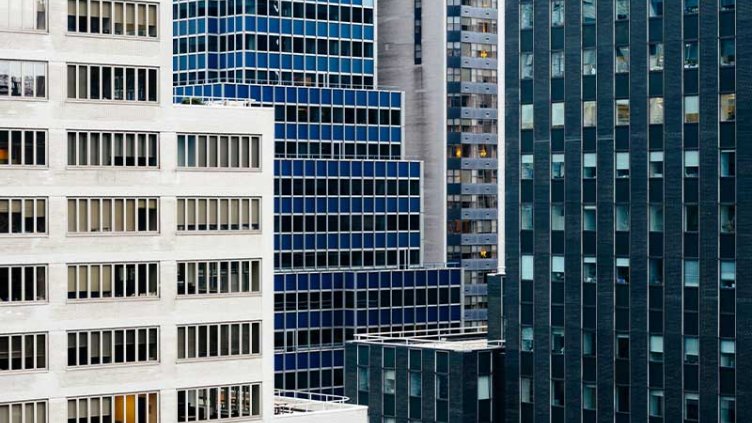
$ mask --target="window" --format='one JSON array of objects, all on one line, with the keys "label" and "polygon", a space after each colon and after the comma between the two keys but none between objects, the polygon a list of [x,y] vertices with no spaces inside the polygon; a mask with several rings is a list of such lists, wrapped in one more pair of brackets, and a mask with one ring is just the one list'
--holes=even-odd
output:
[{"label": "window", "polygon": [[649,8],[649,17],[659,17],[663,16],[663,0],[648,0]]},{"label": "window", "polygon": [[731,397],[721,396],[719,399],[719,411],[720,423],[733,423],[737,421],[736,417],[735,402],[735,398]]},{"label": "window", "polygon": [[726,368],[735,368],[735,340],[731,339],[721,339],[719,344],[720,358],[720,366]]},{"label": "window", "polygon": [[[158,3],[132,2],[112,2],[108,0],[89,0],[89,8],[84,0],[68,0],[68,31],[73,32],[121,36],[153,38],[157,38],[157,23],[159,19]],[[122,26],[125,18],[126,27]]]},{"label": "window", "polygon": [[533,328],[529,326],[523,326],[521,330],[521,350],[529,352],[533,351],[534,343],[534,337]]},{"label": "window", "polygon": [[582,333],[582,352],[583,356],[587,357],[591,357],[595,356],[596,350],[596,339],[594,331],[590,331],[584,330]]},{"label": "window", "polygon": [[597,123],[597,101],[583,101],[583,127],[595,127]]},{"label": "window", "polygon": [[597,71],[597,56],[595,47],[588,49],[584,49],[582,57],[583,65],[583,76],[592,75],[596,75]]},{"label": "window", "polygon": [[664,348],[663,336],[657,335],[651,335],[649,341],[649,349],[650,347],[649,355],[649,360],[652,362],[663,362]]},{"label": "window", "polygon": [[736,274],[735,267],[735,261],[726,260],[722,260],[720,263],[720,288],[725,289],[734,289],[735,287]]},{"label": "window", "polygon": [[534,129],[534,110],[532,104],[525,104],[521,106],[521,129],[525,130],[526,129]]},{"label": "window", "polygon": [[694,393],[686,393],[684,397],[684,414],[685,420],[692,420],[694,421],[699,420],[699,395]]},{"label": "window", "polygon": [[533,387],[531,378],[522,377],[520,380],[520,403],[533,404]]},{"label": "window", "polygon": [[40,198],[16,198],[0,197],[0,236],[6,235],[45,234],[47,230],[46,222],[47,204],[47,200]]},{"label": "window", "polygon": [[48,150],[47,131],[37,130],[7,129],[0,128],[0,170],[4,167],[22,167],[43,166],[47,166],[47,152]]},{"label": "window", "polygon": [[551,261],[551,282],[557,282],[561,283],[564,282],[565,265],[564,256],[552,256]]},{"label": "window", "polygon": [[723,204],[719,206],[719,213],[720,233],[735,233],[735,206],[733,205]]},{"label": "window", "polygon": [[684,0],[684,13],[687,14],[697,14],[699,10],[698,3],[699,0]]},{"label": "window", "polygon": [[616,178],[628,178],[630,175],[630,157],[628,152],[620,152],[615,154],[616,164]]},{"label": "window", "polygon": [[649,228],[650,232],[663,232],[664,223],[663,210],[663,204],[649,204]]},{"label": "window", "polygon": [[482,375],[477,377],[477,400],[487,400],[491,399],[491,394],[492,390],[491,385],[491,376],[487,375]]},{"label": "window", "polygon": [[260,231],[260,199],[256,198],[178,198],[177,217],[177,230],[181,232],[216,231]]},{"label": "window", "polygon": [[551,206],[551,230],[555,231],[559,230],[563,231],[565,227],[565,215],[564,206],[555,204]]},{"label": "window", "polygon": [[654,98],[649,98],[649,123],[652,125],[658,125],[664,123],[664,99],[661,97]]},{"label": "window", "polygon": [[596,178],[597,174],[597,157],[596,153],[583,153],[583,178],[588,179],[592,179]]},{"label": "window", "polygon": [[720,57],[719,58],[720,66],[735,66],[735,38],[724,38],[720,40],[719,53]]},{"label": "window", "polygon": [[684,232],[697,232],[699,229],[699,211],[697,205],[685,205],[684,210]]},{"label": "window", "polygon": [[615,101],[616,119],[615,126],[622,126],[629,125],[630,121],[630,104],[628,99],[620,99]]},{"label": "window", "polygon": [[662,43],[650,43],[649,46],[649,67],[650,71],[658,71],[663,70],[664,66],[664,47]]},{"label": "window", "polygon": [[584,24],[590,24],[596,22],[596,0],[582,0],[582,20]]},{"label": "window", "polygon": [[618,413],[630,413],[630,386],[615,386],[615,411]]},{"label": "window", "polygon": [[68,398],[68,422],[86,421],[90,417],[91,421],[112,422],[118,422],[135,421],[135,416],[138,416],[138,423],[159,423],[159,392],[140,392],[135,393],[73,398]]},{"label": "window", "polygon": [[238,322],[234,323],[228,323],[185,325],[178,326],[178,360],[202,359],[217,357],[230,358],[260,354],[261,327],[259,322]]},{"label": "window", "polygon": [[67,135],[68,151],[68,166],[82,167],[159,167],[159,134],[151,133],[68,131]]},{"label": "window", "polygon": [[520,79],[533,79],[533,61],[534,57],[532,53],[526,53],[522,52],[520,56],[520,64],[521,68],[520,73]]},{"label": "window", "polygon": [[685,287],[699,287],[699,260],[684,259],[684,271],[683,278]]},{"label": "window", "polygon": [[732,94],[720,94],[720,121],[723,122],[735,121],[735,94],[731,93]]},{"label": "window", "polygon": [[563,51],[557,51],[551,53],[551,78],[558,78],[564,76],[565,66],[565,57]]},{"label": "window", "polygon": [[617,46],[616,49],[615,69],[615,73],[625,73],[629,72],[630,60],[630,54],[628,46]]},{"label": "window", "polygon": [[396,391],[396,371],[393,369],[384,369],[383,374],[383,394],[389,394],[394,395]]},{"label": "window", "polygon": [[158,80],[158,68],[136,67],[123,67],[107,65],[67,64],[67,98],[73,100],[87,100],[123,102],[158,102]]},{"label": "window", "polygon": [[684,174],[685,178],[695,178],[699,176],[699,152],[695,150],[693,151],[684,151]]},{"label": "window", "polygon": [[158,232],[158,198],[68,198],[68,233],[113,233],[136,232]]},{"label": "window", "polygon": [[42,370],[47,369],[47,333],[26,333],[24,334],[12,334],[0,335],[0,374],[15,371]]},{"label": "window", "polygon": [[24,303],[43,302],[47,300],[47,265],[6,265],[0,267],[0,305],[8,303]]},{"label": "window", "polygon": [[685,42],[684,47],[684,69],[693,69],[698,67],[699,63],[699,49],[697,41],[693,41],[689,42]]},{"label": "window", "polygon": [[157,327],[145,327],[140,328],[73,331],[67,332],[68,366],[73,367],[99,366],[113,364],[155,363],[159,361],[159,331]]},{"label": "window", "polygon": [[261,260],[224,260],[222,261],[200,261],[178,262],[177,285],[177,292],[179,296],[216,295],[229,294],[243,294],[260,292],[260,276]]},{"label": "window", "polygon": [[649,177],[654,178],[663,178],[664,160],[664,153],[661,151],[653,151],[649,153]]},{"label": "window", "polygon": [[261,416],[261,384],[257,383],[184,389],[177,389],[177,422],[186,422],[221,421],[228,419],[239,419],[257,416]]},{"label": "window", "polygon": [[524,3],[520,3],[520,29],[533,29],[533,4],[530,2],[526,2]]},{"label": "window", "polygon": [[560,380],[551,380],[551,406],[564,407],[564,395],[565,397],[564,381]]},{"label": "window", "polygon": [[45,400],[33,401],[0,404],[0,421],[4,423],[16,422],[35,423],[45,423],[48,421],[47,408],[48,402]]},{"label": "window", "polygon": [[151,263],[105,263],[68,265],[68,300],[129,299],[157,298],[159,294],[159,263],[153,262]]},{"label": "window", "polygon": [[583,257],[583,270],[582,268],[583,275],[583,283],[597,283],[597,265],[595,257]]},{"label": "window", "polygon": [[630,8],[629,7],[629,0],[616,0],[615,8],[616,20],[624,20],[629,19]]},{"label": "window", "polygon": [[650,389],[649,394],[649,416],[654,417],[663,417],[664,402],[663,390],[654,389]]},{"label": "window", "polygon": [[583,231],[596,231],[596,206],[583,206]]},{"label": "window", "polygon": [[525,180],[526,179],[534,179],[534,158],[532,154],[525,154],[521,156],[521,179]]},{"label": "window", "polygon": [[629,231],[630,223],[630,212],[628,204],[617,204],[615,207],[615,221],[616,219],[615,230],[618,231]]},{"label": "window", "polygon": [[178,134],[178,168],[212,168],[235,169],[260,169],[260,141],[258,137],[238,135],[194,135]]},{"label": "window", "polygon": [[564,328],[553,327],[551,330],[551,354],[563,354],[564,352],[565,341],[564,334]]},{"label": "window", "polygon": [[735,4],[736,0],[720,0],[719,7],[720,5],[720,10],[725,11],[734,10],[735,8]]},{"label": "window", "polygon": [[658,286],[662,285],[663,275],[663,259],[657,258],[649,258],[649,266],[648,283],[651,285]]},{"label": "window", "polygon": [[533,230],[534,228],[533,221],[534,223],[533,216],[533,204],[521,204],[520,209],[520,230]]},{"label": "window", "polygon": [[551,124],[553,128],[560,128],[564,126],[565,121],[565,117],[564,102],[560,103],[552,103],[551,108],[551,116],[552,122]]},{"label": "window", "polygon": [[47,0],[0,0],[0,30],[23,31],[45,31],[47,27]]},{"label": "window", "polygon": [[43,62],[8,60],[0,60],[0,99],[5,98],[46,98],[47,63]]},{"label": "window", "polygon": [[684,336],[684,362],[687,364],[697,364],[699,360],[699,339],[696,337],[692,337]]},{"label": "window", "polygon": [[529,255],[523,255],[521,258],[520,268],[521,278],[523,280],[528,280],[532,281],[534,273],[534,263],[533,256]]},{"label": "window", "polygon": [[628,258],[616,258],[616,283],[623,285],[629,284],[630,274],[630,263]]},{"label": "window", "polygon": [[617,333],[615,341],[615,357],[621,359],[629,359],[630,341],[629,334]]},{"label": "window", "polygon": [[551,160],[551,173],[552,171],[551,178],[554,179],[563,179],[565,170],[564,169],[564,154],[552,154]]},{"label": "window", "polygon": [[555,27],[563,26],[565,21],[565,5],[564,0],[551,0],[551,25]]},{"label": "window", "polygon": [[720,152],[720,177],[735,177],[735,150],[725,150]]},{"label": "window", "polygon": [[596,410],[597,403],[596,386],[593,384],[584,384],[583,387],[582,399],[583,409],[588,410]]}]

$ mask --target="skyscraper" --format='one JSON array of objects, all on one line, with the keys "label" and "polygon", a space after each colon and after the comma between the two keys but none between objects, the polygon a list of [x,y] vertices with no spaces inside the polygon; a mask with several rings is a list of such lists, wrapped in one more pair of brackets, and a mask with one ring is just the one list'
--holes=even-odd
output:
[{"label": "skyscraper", "polygon": [[745,104],[752,99],[750,50],[752,9],[748,2],[730,0],[566,1],[506,1],[506,277],[504,287],[504,310],[506,322],[508,421],[663,422],[743,422],[752,419],[747,403],[752,395],[750,369],[750,284],[742,282],[749,273],[751,206],[749,198],[751,111]]},{"label": "skyscraper", "polygon": [[461,271],[437,267],[423,268],[424,202],[428,195],[422,185],[424,166],[420,161],[404,159],[403,94],[398,91],[377,89],[375,48],[376,34],[376,7],[372,0],[289,1],[285,0],[231,1],[177,0],[172,4],[176,34],[173,45],[175,97],[178,102],[242,99],[254,104],[275,107],[275,271],[275,331],[277,388],[341,393],[343,389],[344,342],[358,332],[430,328],[459,324],[461,317]]},{"label": "skyscraper", "polygon": [[406,102],[406,155],[425,161],[425,187],[430,194],[426,198],[426,256],[428,261],[459,263],[464,273],[464,317],[467,322],[481,323],[487,319],[487,274],[496,272],[502,250],[498,236],[499,157],[498,140],[498,12],[496,0],[380,0],[378,64],[381,82],[405,90]]},{"label": "skyscraper", "polygon": [[[150,423],[214,420],[230,416],[247,419],[267,419],[273,414],[272,230],[273,110],[256,108],[173,106],[170,61],[170,1],[120,1],[0,0],[0,243],[0,422],[135,421]],[[213,161],[192,161],[191,138],[210,143]]]}]

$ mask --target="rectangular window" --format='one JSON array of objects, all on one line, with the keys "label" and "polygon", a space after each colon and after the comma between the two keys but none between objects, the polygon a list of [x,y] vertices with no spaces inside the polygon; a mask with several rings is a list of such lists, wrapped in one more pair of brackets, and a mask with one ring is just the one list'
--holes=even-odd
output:
[{"label": "rectangular window", "polygon": [[47,265],[5,265],[0,267],[0,305],[24,303],[31,303],[46,302],[48,289],[47,274]]},{"label": "rectangular window", "polygon": [[616,284],[626,285],[629,284],[630,276],[630,263],[628,258],[616,258]]},{"label": "rectangular window", "polygon": [[90,421],[86,419],[91,417],[91,421],[112,422],[121,422],[158,423],[160,414],[159,405],[159,392],[139,392],[137,393],[118,394],[88,397],[68,398],[68,422]]},{"label": "rectangular window", "polygon": [[520,175],[521,179],[526,180],[532,180],[534,177],[534,158],[532,154],[525,154],[521,156],[521,171]]},{"label": "rectangular window", "polygon": [[559,128],[564,127],[565,119],[565,108],[563,102],[556,103],[552,103],[551,108],[551,124],[553,128]]},{"label": "rectangular window", "polygon": [[737,415],[735,406],[736,402],[734,397],[722,396],[719,399],[719,423],[733,423],[737,421],[736,416]]},{"label": "rectangular window", "polygon": [[0,403],[0,422],[7,423],[16,423],[20,422],[29,423],[46,423],[49,419],[47,410],[48,406],[47,400],[41,400],[37,401],[33,401],[10,403]]},{"label": "rectangular window", "polygon": [[[144,38],[157,38],[158,7],[158,3],[137,1],[115,2],[108,0],[89,0],[87,5],[86,0],[68,0],[68,32],[96,34],[139,37]],[[125,34],[122,27],[124,10],[128,13],[127,17],[129,29]],[[133,30],[137,26],[139,31]],[[116,28],[112,27],[114,21]]]},{"label": "rectangular window", "polygon": [[184,232],[231,231],[235,232],[246,231],[260,231],[260,198],[216,198],[210,197],[208,198],[178,198],[177,217],[177,231]]},{"label": "rectangular window", "polygon": [[533,29],[533,6],[532,2],[521,2],[520,5],[520,30],[529,29]]},{"label": "rectangular window", "polygon": [[697,205],[692,204],[684,205],[684,232],[697,232],[699,229],[699,209]]},{"label": "rectangular window", "polygon": [[650,232],[663,232],[664,223],[663,212],[663,204],[649,204],[649,228]]},{"label": "rectangular window", "polygon": [[258,293],[261,289],[261,260],[242,259],[242,260],[202,261],[178,261],[177,292],[178,296],[202,296]]},{"label": "rectangular window", "polygon": [[699,175],[699,152],[695,150],[690,151],[684,151],[684,178],[697,178]]},{"label": "rectangular window", "polygon": [[721,260],[720,263],[720,288],[725,289],[735,289],[736,271],[735,265],[735,261],[727,260]]},{"label": "rectangular window", "polygon": [[534,109],[532,104],[522,104],[521,107],[521,129],[523,130],[530,129],[534,129]]},{"label": "rectangular window", "polygon": [[583,127],[595,127],[597,123],[597,101],[583,101]]},{"label": "rectangular window", "polygon": [[723,204],[719,206],[719,215],[720,233],[735,233],[735,209],[735,205]]},{"label": "rectangular window", "polygon": [[697,41],[691,41],[689,42],[685,42],[684,47],[684,69],[696,69],[699,64],[699,45]]},{"label": "rectangular window", "polygon": [[565,166],[564,159],[564,154],[552,154],[551,161],[551,179],[564,179],[564,170]]},{"label": "rectangular window", "polygon": [[699,260],[684,259],[684,266],[683,279],[685,287],[699,287]]},{"label": "rectangular window", "polygon": [[520,230],[534,230],[533,221],[534,223],[533,216],[533,204],[520,204]]},{"label": "rectangular window", "polygon": [[529,326],[523,326],[521,329],[521,340],[520,345],[521,351],[532,352],[534,347],[534,339],[533,328]]},{"label": "rectangular window", "polygon": [[597,219],[596,206],[592,205],[583,206],[583,212],[582,219],[583,231],[595,231],[596,229]]},{"label": "rectangular window", "polygon": [[73,331],[67,332],[68,367],[82,367],[103,366],[121,364],[134,364],[157,363],[159,359],[159,329],[154,327],[95,330]]},{"label": "rectangular window", "polygon": [[520,268],[521,278],[523,280],[528,280],[532,281],[534,273],[534,263],[533,256],[529,255],[523,255],[521,258]]},{"label": "rectangular window", "polygon": [[654,151],[649,153],[649,177],[654,178],[663,178],[664,160],[664,153],[661,151]]},{"label": "rectangular window", "polygon": [[159,263],[154,262],[150,263],[108,263],[78,264],[68,265],[68,300],[132,299],[157,298],[159,294]]},{"label": "rectangular window", "polygon": [[67,98],[71,100],[86,100],[126,102],[151,102],[156,103],[158,99],[158,69],[143,67],[125,67],[106,65],[67,64]]},{"label": "rectangular window", "polygon": [[684,360],[685,364],[697,364],[699,360],[699,339],[696,337],[692,337],[684,336]]},{"label": "rectangular window", "polygon": [[720,0],[719,5],[721,11],[727,11],[734,10],[735,6],[736,0]]},{"label": "rectangular window", "polygon": [[593,179],[597,177],[597,157],[596,153],[583,153],[583,179]]},{"label": "rectangular window", "polygon": [[629,72],[630,64],[630,52],[628,46],[617,46],[615,54],[615,73],[625,73]]},{"label": "rectangular window", "polygon": [[663,70],[664,66],[664,47],[662,43],[650,43],[649,46],[649,67],[650,71],[658,71]]},{"label": "rectangular window", "polygon": [[159,231],[158,224],[159,219],[158,198],[68,198],[68,233],[98,233],[107,234],[111,233],[144,232],[155,233]]},{"label": "rectangular window", "polygon": [[654,417],[663,417],[664,401],[663,390],[651,389],[649,392],[649,416]]},{"label": "rectangular window", "polygon": [[596,22],[596,0],[582,0],[582,22],[585,24],[592,24]]},{"label": "rectangular window", "polygon": [[178,168],[211,168],[234,169],[260,169],[260,138],[251,136],[235,135],[178,134]]},{"label": "rectangular window", "polygon": [[261,416],[261,383],[248,383],[247,384],[183,389],[177,389],[177,422],[194,422],[234,420]]},{"label": "rectangular window", "polygon": [[624,126],[629,125],[630,121],[630,103],[628,99],[620,99],[615,101],[615,109],[616,113],[615,126]]},{"label": "rectangular window", "polygon": [[557,51],[551,53],[551,78],[559,78],[564,76],[565,66],[565,57],[563,51]]},{"label": "rectangular window", "polygon": [[721,339],[719,344],[720,360],[720,366],[726,368],[735,368],[735,340],[731,339]]},{"label": "rectangular window", "polygon": [[630,209],[628,204],[617,204],[615,207],[615,231],[629,231],[630,225]]},{"label": "rectangular window", "polygon": [[522,377],[520,380],[520,403],[531,404],[533,403],[533,387],[531,378]]},{"label": "rectangular window", "polygon": [[695,421],[699,420],[699,395],[695,393],[685,393],[684,398],[684,416],[685,420]]},{"label": "rectangular window", "polygon": [[597,263],[595,257],[583,257],[583,266],[582,270],[583,274],[583,283],[596,283],[597,279]]},{"label": "rectangular window", "polygon": [[0,170],[4,167],[38,167],[47,165],[48,140],[47,131],[40,130],[10,129],[0,128]]},{"label": "rectangular window", "polygon": [[591,48],[589,49],[584,49],[582,57],[583,65],[583,76],[596,75],[597,67],[597,58],[596,49]]},{"label": "rectangular window", "polygon": [[69,131],[67,132],[68,166],[81,167],[150,167],[155,168],[159,166],[159,133],[152,133]]},{"label": "rectangular window", "polygon": [[236,322],[232,323],[221,323],[178,326],[178,338],[177,343],[179,360],[198,360],[210,358],[234,358],[260,354],[261,330],[260,322]]},{"label": "rectangular window", "polygon": [[649,341],[649,349],[650,347],[649,356],[649,360],[653,362],[663,362],[664,348],[663,336],[657,335],[651,335]]},{"label": "rectangular window", "polygon": [[563,26],[565,21],[565,4],[564,0],[551,0],[551,25],[555,27]]},{"label": "rectangular window", "polygon": [[649,98],[649,123],[652,125],[659,125],[664,123],[664,99],[661,97]]},{"label": "rectangular window", "polygon": [[724,38],[719,40],[719,60],[720,66],[735,66],[735,56],[736,58],[735,49],[735,38]]},{"label": "rectangular window", "polygon": [[526,53],[524,52],[520,54],[520,79],[532,79],[533,75],[534,57],[532,53]]},{"label": "rectangular window", "polygon": [[47,62],[7,60],[0,60],[0,99],[7,98],[15,98],[42,99],[46,98],[47,74]]},{"label": "rectangular window", "polygon": [[47,210],[47,200],[42,198],[16,198],[0,197],[0,236],[7,235],[14,236],[18,235],[43,234],[47,232],[46,218]]},{"label": "rectangular window", "polygon": [[699,11],[698,0],[684,0],[684,13],[687,14],[697,14]]},{"label": "rectangular window", "polygon": [[663,0],[648,0],[649,8],[649,17],[662,17],[663,15]]},{"label": "rectangular window", "polygon": [[616,178],[628,178],[630,175],[630,154],[627,152],[620,152],[616,154],[615,163],[616,171]]},{"label": "rectangular window", "polygon": [[729,94],[720,94],[720,122],[728,122],[735,121],[736,117],[735,108],[735,93]]},{"label": "rectangular window", "polygon": [[663,277],[663,259],[659,258],[649,258],[649,264],[648,283],[651,285],[658,286],[662,285]]},{"label": "rectangular window", "polygon": [[47,28],[47,0],[0,0],[0,30],[19,31],[45,31]]},{"label": "rectangular window", "polygon": [[0,374],[15,371],[42,370],[47,369],[47,333],[25,333],[23,334],[10,334],[0,335]]},{"label": "rectangular window", "polygon": [[583,409],[588,410],[596,410],[597,399],[596,390],[596,386],[593,384],[584,384],[583,387],[583,395],[582,399]]},{"label": "rectangular window", "polygon": [[624,20],[629,19],[630,9],[629,4],[629,0],[616,0],[615,9],[616,20]]},{"label": "rectangular window", "polygon": [[551,204],[551,230],[559,230],[563,231],[565,227],[565,213],[564,206],[559,204]]}]

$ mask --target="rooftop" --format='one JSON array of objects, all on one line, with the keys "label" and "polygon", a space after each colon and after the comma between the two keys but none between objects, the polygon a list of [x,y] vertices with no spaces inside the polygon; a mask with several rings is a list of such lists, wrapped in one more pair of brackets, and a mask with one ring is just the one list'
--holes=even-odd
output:
[{"label": "rooftop", "polygon": [[487,326],[475,326],[471,327],[448,328],[412,331],[389,332],[369,334],[355,334],[355,342],[360,343],[394,345],[400,345],[412,347],[458,351],[471,351],[500,348],[504,348],[504,340],[487,340]]},{"label": "rooftop", "polygon": [[345,413],[349,415],[357,416],[362,413],[365,421],[367,407],[349,403],[349,398],[342,396],[313,393],[304,391],[276,390],[274,400],[274,419],[293,417],[300,417],[302,421],[311,422],[314,414],[324,414],[329,415],[333,413],[341,414]]}]

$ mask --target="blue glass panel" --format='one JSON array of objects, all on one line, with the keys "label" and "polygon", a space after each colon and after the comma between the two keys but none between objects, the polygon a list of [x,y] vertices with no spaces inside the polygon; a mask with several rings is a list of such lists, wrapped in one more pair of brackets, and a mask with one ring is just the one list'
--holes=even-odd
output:
[{"label": "blue glass panel", "polygon": [[391,318],[390,310],[386,309],[380,311],[380,324],[383,325],[389,325],[391,322]]},{"label": "blue glass panel", "polygon": [[330,234],[326,236],[328,237],[328,238],[327,242],[330,249],[335,249],[339,248],[338,235],[334,234]]},{"label": "blue glass panel", "polygon": [[390,133],[388,127],[380,127],[379,130],[380,128],[379,140],[385,142],[389,141],[389,137]]},{"label": "blue glass panel", "polygon": [[409,233],[404,232],[400,232],[402,233],[399,233],[399,246],[402,247],[409,247]]},{"label": "blue glass panel", "polygon": [[364,199],[363,197],[363,203],[362,210],[366,213],[372,213],[374,209],[374,199],[369,197],[365,197]]},{"label": "blue glass panel", "polygon": [[297,328],[297,317],[296,313],[287,313],[285,316],[285,328],[288,329],[293,329]]},{"label": "blue glass panel", "polygon": [[403,323],[408,324],[413,323],[415,322],[414,315],[414,309],[412,308],[405,308],[404,311],[404,319]]},{"label": "blue glass panel", "polygon": [[343,275],[345,276],[345,285],[344,283],[345,288],[350,289],[356,288],[355,287],[355,274],[352,272],[347,272]]},{"label": "blue glass panel", "polygon": [[349,326],[353,326],[355,325],[355,321],[354,316],[352,312],[346,312],[345,315],[345,325]]},{"label": "blue glass panel", "polygon": [[308,325],[308,313],[306,312],[298,312],[298,327],[307,327]]},{"label": "blue glass panel", "polygon": [[296,363],[294,354],[285,354],[285,369],[288,370],[295,370],[296,368],[295,363]]},{"label": "blue glass panel", "polygon": [[297,365],[299,369],[308,369],[308,354],[306,353],[297,353]]},{"label": "blue glass panel", "polygon": [[355,39],[362,39],[363,29],[363,25],[353,24],[352,27],[352,38]]},{"label": "blue glass panel", "polygon": [[258,32],[268,32],[268,22],[267,18],[264,18],[261,17],[257,18],[257,24]]},{"label": "blue glass panel", "polygon": [[342,310],[335,310],[332,315],[333,317],[333,321],[335,326],[343,326],[345,323],[345,312]]},{"label": "blue glass panel", "polygon": [[293,212],[296,213],[303,213],[304,211],[304,202],[302,198],[293,198]]},{"label": "blue glass panel", "polygon": [[325,250],[327,249],[327,235],[325,234],[316,234],[316,249]]},{"label": "blue glass panel", "polygon": [[309,234],[305,235],[305,248],[308,249],[315,249],[315,240],[316,238],[314,234]]},{"label": "blue glass panel", "polygon": [[293,61],[293,68],[297,70],[303,70],[304,68],[304,58],[305,57],[297,55],[299,56],[294,56]]},{"label": "blue glass panel", "polygon": [[245,24],[246,30],[250,31],[254,31],[256,28],[256,21],[255,17],[246,17]]},{"label": "blue glass panel", "polygon": [[299,124],[298,127],[298,138],[302,140],[307,139],[308,139],[308,125],[306,124]]},{"label": "blue glass panel", "polygon": [[321,317],[320,312],[314,311],[310,313],[310,327],[321,327]]},{"label": "blue glass panel", "polygon": [[416,312],[415,321],[421,323],[426,322],[427,313],[426,312],[426,308],[424,307],[418,307],[416,308]]},{"label": "blue glass panel", "polygon": [[392,248],[396,248],[398,247],[397,238],[398,238],[396,233],[389,232],[388,234],[387,232],[387,243],[386,247],[392,249]]},{"label": "blue glass panel", "polygon": [[292,32],[292,21],[288,19],[282,19],[281,22],[281,32],[284,34],[291,34]]},{"label": "blue glass panel", "polygon": [[334,89],[336,90],[333,90],[333,104],[338,105],[343,105],[343,102],[344,94],[343,90],[338,89]]},{"label": "blue glass panel", "polygon": [[274,322],[275,329],[284,329],[284,315],[280,313],[275,313],[274,320],[275,324]]},{"label": "blue glass panel", "polygon": [[343,211],[345,210],[340,210],[339,204],[340,200],[337,198],[329,198],[327,201],[327,211],[330,213],[335,213],[339,211]]},{"label": "blue glass panel", "polygon": [[320,352],[315,351],[311,351],[309,354],[309,368],[318,368],[320,367],[321,359]]},{"label": "blue glass panel", "polygon": [[349,24],[341,24],[340,27],[340,37],[343,38],[351,38],[351,25]]},{"label": "blue glass panel", "polygon": [[284,369],[283,364],[283,355],[279,354],[276,354],[274,358],[275,366],[275,371],[281,371]]},{"label": "blue glass panel", "polygon": [[402,132],[400,127],[395,127],[397,128],[391,128],[391,141],[394,142],[400,142],[402,139]]},{"label": "blue glass panel", "polygon": [[339,244],[340,244],[339,248],[344,249],[350,248],[351,247],[350,242],[350,236],[346,234],[343,234],[339,235],[340,242]]},{"label": "blue glass panel", "polygon": [[305,70],[315,71],[316,69],[316,57],[314,56],[305,56]]},{"label": "blue glass panel", "polygon": [[269,86],[264,86],[263,89],[263,102],[272,102],[274,101],[273,92],[273,87]]},{"label": "blue glass panel", "polygon": [[354,59],[351,61],[352,65],[352,72],[355,73],[362,73],[363,68],[362,61],[363,60],[358,59]]},{"label": "blue glass panel", "polygon": [[308,213],[315,213],[316,209],[316,199],[314,198],[305,198],[305,212]]},{"label": "blue glass panel", "polygon": [[378,233],[374,235],[376,248],[385,248],[386,246],[384,233]]},{"label": "blue glass panel", "polygon": [[345,90],[345,105],[355,105],[355,92],[351,90],[347,90],[346,92]]},{"label": "blue glass panel", "polygon": [[315,36],[316,34],[316,22],[314,21],[306,21],[305,24],[305,34],[308,36]]},{"label": "blue glass panel", "polygon": [[304,174],[304,162],[301,160],[297,160],[293,161],[293,175],[296,176],[303,176]]},{"label": "blue glass panel", "polygon": [[316,198],[316,212],[319,213],[326,213],[327,211],[327,198]]},{"label": "blue glass panel", "polygon": [[332,138],[332,126],[330,125],[322,125],[321,128],[321,135],[320,139],[325,140],[331,140]]},{"label": "blue glass panel", "polygon": [[281,56],[281,68],[287,70],[293,69],[292,68],[292,59],[293,55],[285,54]]},{"label": "blue glass panel", "polygon": [[279,19],[273,18],[269,20],[269,31],[273,33],[279,33],[280,31],[280,23]]},{"label": "blue glass panel", "polygon": [[292,211],[292,199],[290,198],[283,198],[281,202],[281,208],[280,212],[283,213],[291,213]]},{"label": "blue glass panel", "polygon": [[332,312],[330,311],[323,311],[321,315],[321,326],[324,327],[328,327],[332,326],[333,319]]},{"label": "blue glass panel", "polygon": [[342,141],[344,138],[344,127],[341,125],[336,125],[332,128],[334,129],[333,134],[333,139],[338,141]]},{"label": "blue glass panel", "polygon": [[283,250],[290,250],[292,247],[292,235],[281,235],[281,246],[276,248],[280,248]]},{"label": "blue glass panel", "polygon": [[356,129],[356,140],[359,141],[367,141],[367,128],[364,126],[357,126]]},{"label": "blue glass panel", "polygon": [[335,38],[339,36],[339,25],[335,23],[330,23],[329,26],[329,36]]},{"label": "blue glass panel", "polygon": [[327,23],[325,22],[318,22],[317,25],[317,35],[321,37],[326,37],[327,35]]},{"label": "blue glass panel", "polygon": [[379,134],[377,126],[369,126],[368,129],[368,140],[371,141],[378,141],[379,139],[378,134]]},{"label": "blue glass panel", "polygon": [[345,140],[350,141],[354,141],[355,139],[355,129],[352,125],[349,125],[345,126]]},{"label": "blue glass panel", "polygon": [[286,127],[286,137],[284,138],[292,139],[296,139],[297,135],[297,125],[293,124],[287,124]]},{"label": "blue glass panel", "polygon": [[309,275],[305,273],[298,273],[297,276],[297,289],[302,291],[307,290],[308,290],[308,277]]},{"label": "blue glass panel", "polygon": [[321,288],[324,290],[328,290],[332,288],[332,274],[330,273],[323,273],[321,276]]},{"label": "blue glass panel", "polygon": [[402,314],[403,316],[403,309],[399,308],[395,309],[391,309],[391,323],[395,325],[403,323]]},{"label": "blue glass panel", "polygon": [[[397,199],[395,198],[391,198],[391,197],[386,199],[386,211],[391,213],[396,212],[398,211],[397,204]],[[379,211],[384,211],[383,209],[383,205],[384,199],[378,199],[381,200],[379,204],[380,207],[376,210]]]},{"label": "blue glass panel", "polygon": [[303,244],[304,238],[303,240],[303,235],[297,234],[293,235],[292,236],[293,244],[292,249],[297,250],[299,250],[303,248]]},{"label": "blue glass panel", "polygon": [[325,105],[327,104],[331,104],[332,100],[332,91],[329,89],[322,89],[321,92],[321,103]]},{"label": "blue glass panel", "polygon": [[351,59],[344,58],[340,60],[340,72],[345,73],[351,72]]},{"label": "blue glass panel", "polygon": [[368,315],[368,322],[369,326],[378,326],[379,324],[379,311],[377,310],[369,310]]},{"label": "blue glass panel", "polygon": [[261,89],[262,87],[254,85],[250,87],[250,96],[251,98],[256,100],[257,101],[261,101]]},{"label": "blue glass panel", "polygon": [[362,237],[363,239],[363,248],[370,249],[374,248],[374,238],[373,240],[374,235],[369,233],[365,233]]},{"label": "blue glass panel", "polygon": [[293,23],[293,31],[295,35],[304,35],[304,21],[300,20],[294,20]]}]

